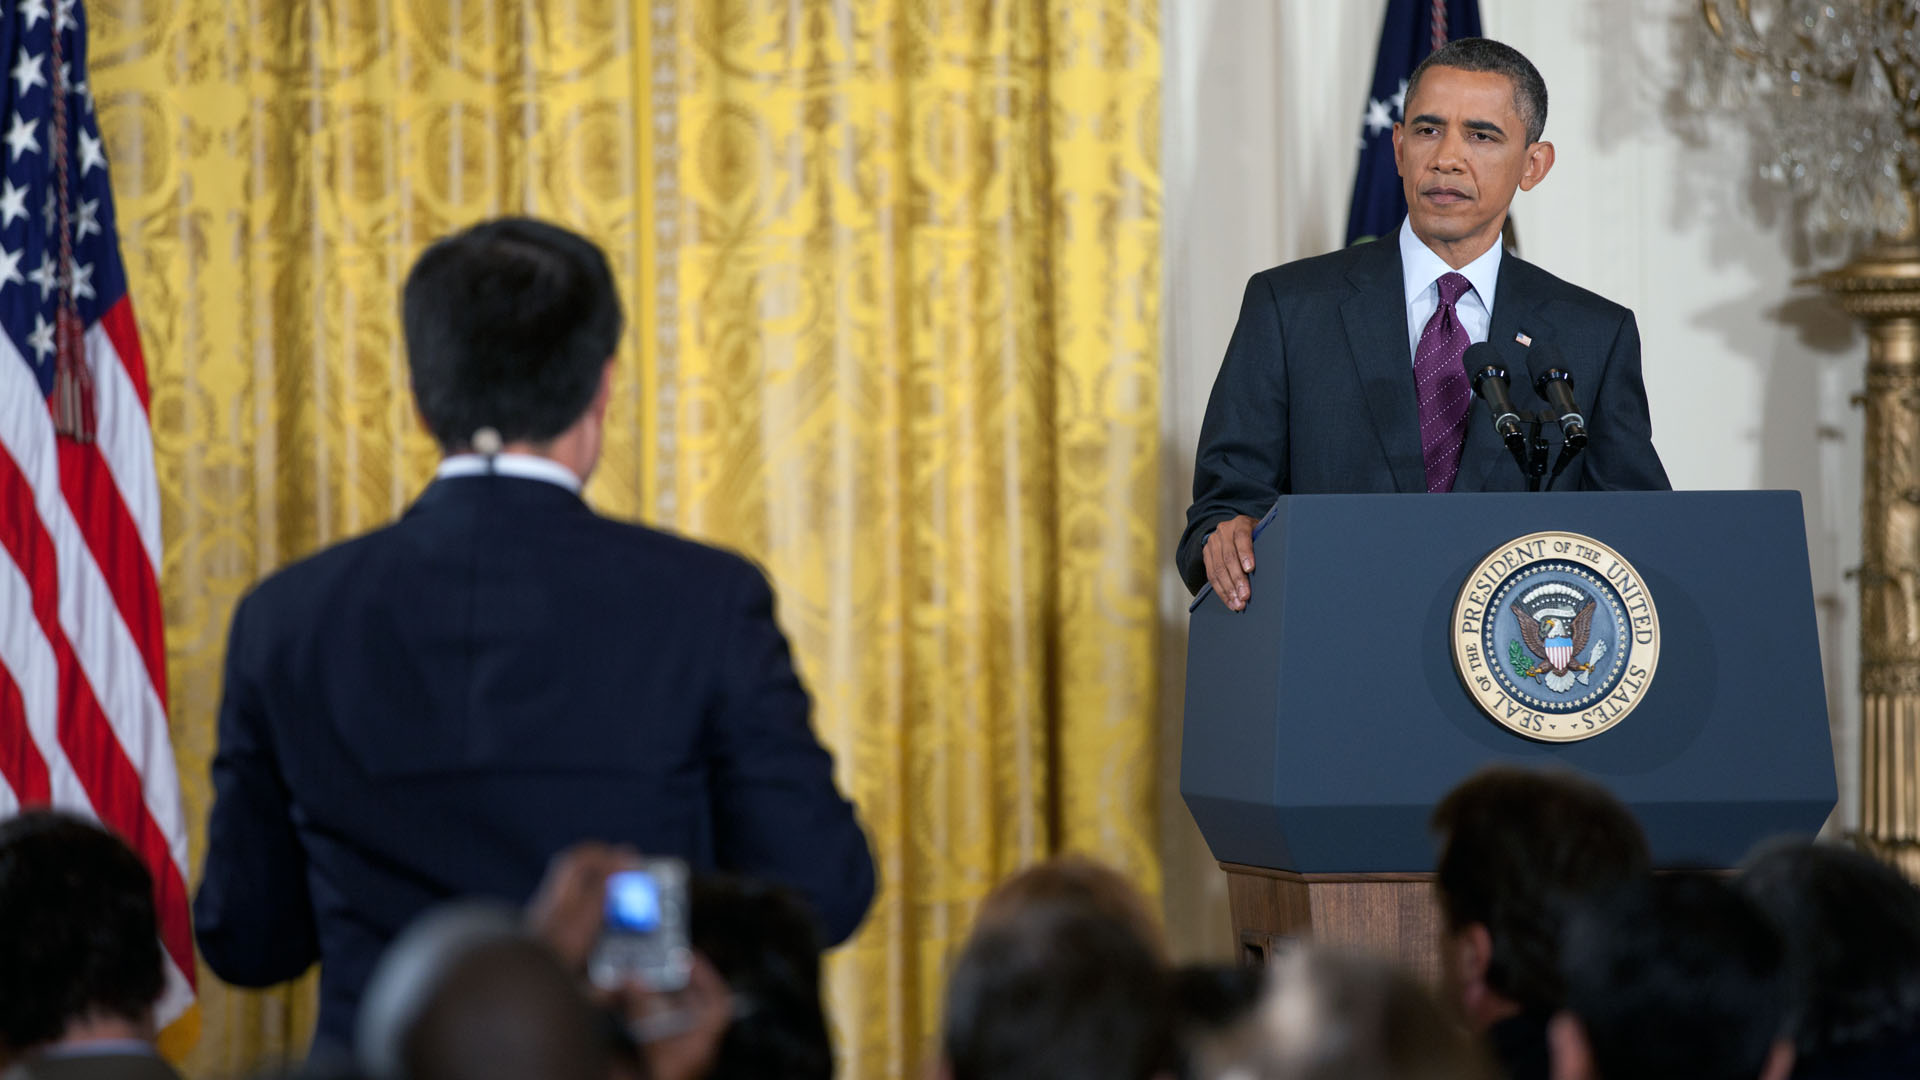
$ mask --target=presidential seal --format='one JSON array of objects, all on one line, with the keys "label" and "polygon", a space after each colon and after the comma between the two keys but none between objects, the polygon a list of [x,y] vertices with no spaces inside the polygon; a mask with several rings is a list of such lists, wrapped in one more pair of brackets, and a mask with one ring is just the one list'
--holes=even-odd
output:
[{"label": "presidential seal", "polygon": [[1527,738],[1552,742],[1579,741],[1612,729],[1639,704],[1654,676],[1660,644],[1658,616],[1640,573],[1613,549],[1590,537],[1568,532],[1540,532],[1504,543],[1475,568],[1458,595],[1451,626],[1453,659],[1461,681],[1481,709],[1500,724]]}]

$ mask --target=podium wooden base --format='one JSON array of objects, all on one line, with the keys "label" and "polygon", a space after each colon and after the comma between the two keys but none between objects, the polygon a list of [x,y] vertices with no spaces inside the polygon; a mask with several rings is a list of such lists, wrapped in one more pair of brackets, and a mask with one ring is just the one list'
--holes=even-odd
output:
[{"label": "podium wooden base", "polygon": [[1363,874],[1303,874],[1221,862],[1229,878],[1229,900],[1234,931],[1243,963],[1259,965],[1287,938],[1304,937],[1327,943],[1363,948],[1395,958],[1433,983],[1439,980],[1441,921],[1431,873]]}]

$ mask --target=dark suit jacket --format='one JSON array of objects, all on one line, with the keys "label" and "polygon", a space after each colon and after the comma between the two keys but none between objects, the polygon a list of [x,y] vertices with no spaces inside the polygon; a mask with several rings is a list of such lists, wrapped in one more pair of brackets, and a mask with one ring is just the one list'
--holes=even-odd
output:
[{"label": "dark suit jacket", "polygon": [[[1397,232],[1385,238],[1254,274],[1205,414],[1196,461],[1192,504],[1177,556],[1184,579],[1195,592],[1206,582],[1202,547],[1217,523],[1239,514],[1261,517],[1283,493],[1426,492]],[[1590,444],[1555,485],[1555,490],[1671,488],[1651,439],[1637,330],[1632,312],[1508,254],[1500,266],[1488,337],[1513,373],[1515,408],[1544,411],[1548,406],[1525,384],[1529,351],[1515,335],[1555,345],[1574,379],[1576,401],[1589,422]],[[1524,490],[1526,481],[1494,431],[1485,405],[1475,401],[1454,491]]]},{"label": "dark suit jacket", "polygon": [[56,1052],[28,1054],[0,1073],[0,1080],[181,1080],[179,1073],[155,1052],[112,1050],[104,1052]]},{"label": "dark suit jacket", "polygon": [[322,962],[318,1043],[346,1043],[360,992],[381,949],[429,904],[467,894],[525,902],[557,851],[589,838],[790,885],[813,903],[828,942],[843,941],[861,921],[875,888],[870,852],[851,805],[835,790],[831,760],[809,726],[810,705],[773,616],[773,597],[762,575],[741,557],[597,515],[568,490],[538,480],[477,476],[435,481],[400,521],[274,574],[238,605],[229,640],[204,877],[193,908],[201,954],[220,977],[246,987],[276,984]]}]

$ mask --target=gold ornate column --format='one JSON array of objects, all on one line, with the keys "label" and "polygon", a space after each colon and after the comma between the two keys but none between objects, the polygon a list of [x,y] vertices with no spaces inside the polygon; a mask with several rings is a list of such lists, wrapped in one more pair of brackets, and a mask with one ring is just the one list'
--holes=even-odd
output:
[{"label": "gold ornate column", "polygon": [[1870,348],[1866,377],[1860,604],[1862,721],[1860,838],[1865,846],[1920,881],[1920,360],[1920,88],[1920,7],[1902,0],[1700,0],[1699,40],[1681,42],[1686,57],[1682,93],[1702,117],[1730,108],[1747,114],[1759,173],[1794,199],[1799,228],[1815,248],[1872,241],[1853,261],[1816,279],[1868,332]]},{"label": "gold ornate column", "polygon": [[1848,264],[1817,279],[1847,311],[1861,319],[1870,336],[1864,399],[1865,415],[1861,566],[1859,572],[1862,718],[1860,839],[1870,850],[1920,879],[1920,246],[1912,224],[1901,237],[1879,243]]}]

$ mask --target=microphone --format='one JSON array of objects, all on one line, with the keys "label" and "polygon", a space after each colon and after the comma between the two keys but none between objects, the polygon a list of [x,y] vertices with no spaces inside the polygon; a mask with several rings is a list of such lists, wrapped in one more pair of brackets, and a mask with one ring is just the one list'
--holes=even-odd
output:
[{"label": "microphone", "polygon": [[1472,384],[1474,392],[1486,402],[1492,414],[1495,430],[1507,447],[1517,455],[1524,455],[1527,449],[1526,438],[1519,415],[1514,409],[1509,394],[1509,375],[1496,348],[1488,343],[1482,342],[1469,346],[1463,358],[1463,364]]},{"label": "microphone", "polygon": [[1572,374],[1558,364],[1559,356],[1550,344],[1535,347],[1544,351],[1543,359],[1551,363],[1535,380],[1533,385],[1539,396],[1546,400],[1558,416],[1566,449],[1576,452],[1584,448],[1588,441],[1586,422],[1574,400]]}]

